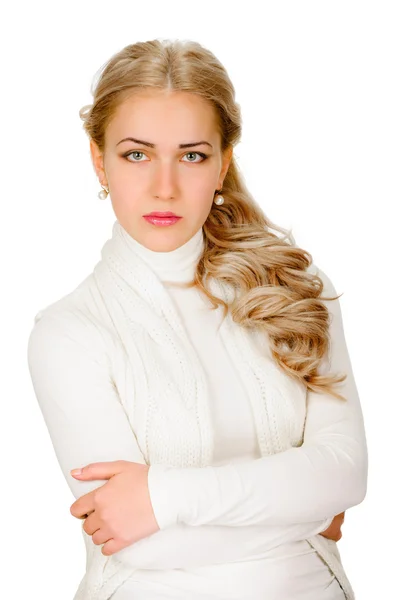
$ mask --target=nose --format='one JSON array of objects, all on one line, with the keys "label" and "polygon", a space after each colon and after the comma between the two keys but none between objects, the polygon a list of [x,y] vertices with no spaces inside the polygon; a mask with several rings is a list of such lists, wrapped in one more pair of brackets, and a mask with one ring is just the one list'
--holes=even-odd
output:
[{"label": "nose", "polygon": [[176,197],[177,193],[178,183],[177,178],[176,165],[169,161],[161,161],[156,166],[153,175],[153,191],[155,196],[162,199],[169,199],[172,197]]}]

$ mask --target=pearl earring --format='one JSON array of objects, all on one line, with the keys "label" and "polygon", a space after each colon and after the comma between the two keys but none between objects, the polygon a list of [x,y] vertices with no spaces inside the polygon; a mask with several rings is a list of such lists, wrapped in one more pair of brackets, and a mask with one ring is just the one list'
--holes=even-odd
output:
[{"label": "pearl earring", "polygon": [[103,200],[106,199],[109,193],[109,191],[105,188],[102,186],[103,189],[100,191],[99,191],[98,195],[99,199]]},{"label": "pearl earring", "polygon": [[214,203],[217,205],[222,205],[224,202],[224,197],[222,195],[218,195],[214,200]]}]

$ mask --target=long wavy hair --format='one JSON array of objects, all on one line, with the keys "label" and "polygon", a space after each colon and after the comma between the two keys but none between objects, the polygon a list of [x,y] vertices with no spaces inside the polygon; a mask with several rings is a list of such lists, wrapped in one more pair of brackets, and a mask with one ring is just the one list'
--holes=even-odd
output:
[{"label": "long wavy hair", "polygon": [[[308,389],[320,393],[328,393],[341,400],[347,399],[333,389],[333,385],[344,381],[348,375],[319,374],[318,370],[329,351],[330,339],[330,314],[323,301],[339,299],[340,295],[319,299],[324,288],[323,279],[309,271],[312,264],[312,254],[296,246],[292,232],[274,224],[265,214],[248,191],[233,155],[221,189],[225,202],[219,206],[214,204],[203,226],[204,251],[198,263],[194,279],[187,286],[197,286],[208,298],[214,309],[223,304],[225,317],[230,309],[233,321],[246,328],[262,328],[267,335],[273,358],[278,366],[291,377],[305,384]],[[83,129],[104,153],[106,128],[118,106],[126,99],[144,88],[157,90],[186,91],[199,96],[211,103],[216,113],[221,140],[221,152],[240,141],[242,127],[240,106],[235,100],[235,90],[226,70],[212,52],[193,41],[155,39],[126,46],[114,55],[101,67],[98,81],[92,84],[93,103],[80,108],[79,115],[84,122]],[[235,290],[235,299],[229,304],[212,294],[206,285],[209,277],[217,278],[231,284]],[[280,238],[272,229],[284,235]]]}]

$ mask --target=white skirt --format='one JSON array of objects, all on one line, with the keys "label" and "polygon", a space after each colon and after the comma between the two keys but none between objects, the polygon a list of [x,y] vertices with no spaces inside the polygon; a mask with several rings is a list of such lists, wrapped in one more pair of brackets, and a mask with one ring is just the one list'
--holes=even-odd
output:
[{"label": "white skirt", "polygon": [[345,600],[345,595],[336,578],[330,569],[305,539],[279,546],[258,559],[253,556],[250,561],[243,560],[230,563],[186,569],[151,570],[139,569],[111,595],[113,600],[197,600],[261,600]]}]

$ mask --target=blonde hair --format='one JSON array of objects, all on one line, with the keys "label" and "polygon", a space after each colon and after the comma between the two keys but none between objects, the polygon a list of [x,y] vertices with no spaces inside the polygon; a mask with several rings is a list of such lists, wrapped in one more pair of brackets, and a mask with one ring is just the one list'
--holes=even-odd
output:
[{"label": "blonde hair", "polygon": [[[194,279],[188,286],[196,286],[208,297],[214,309],[223,304],[225,317],[229,309],[235,323],[247,328],[262,328],[268,336],[272,355],[278,366],[291,377],[318,393],[328,393],[341,400],[347,399],[331,387],[348,377],[317,373],[330,346],[329,312],[323,301],[317,299],[323,291],[323,280],[318,276],[306,271],[312,264],[312,257],[309,252],[296,246],[291,232],[272,223],[266,216],[248,191],[233,155],[220,192],[225,200],[224,205],[212,208],[203,226],[204,238],[204,251],[198,263]],[[116,109],[125,99],[145,89],[183,91],[195,94],[208,101],[214,108],[221,139],[221,153],[241,139],[241,115],[233,86],[224,67],[212,53],[194,41],[156,39],[127,46],[113,56],[102,68],[98,82],[93,90],[93,104],[84,106],[79,112],[86,133],[104,153],[106,128]],[[207,277],[215,277],[232,285],[239,294],[228,304],[211,293],[207,286]],[[282,238],[273,233],[271,228],[284,234]],[[341,295],[322,299],[336,301]]]}]

